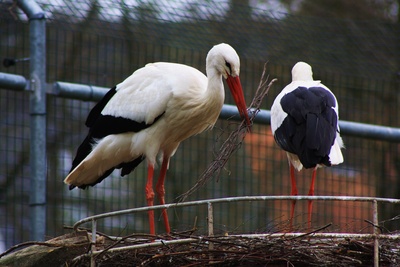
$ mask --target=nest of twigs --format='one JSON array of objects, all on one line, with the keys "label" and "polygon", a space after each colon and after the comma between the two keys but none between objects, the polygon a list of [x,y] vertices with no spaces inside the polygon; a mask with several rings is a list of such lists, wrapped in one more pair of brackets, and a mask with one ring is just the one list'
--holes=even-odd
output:
[{"label": "nest of twigs", "polygon": [[44,266],[108,266],[112,267],[125,266],[272,266],[383,266],[400,266],[400,235],[395,233],[374,235],[369,234],[351,236],[347,234],[321,233],[317,230],[303,233],[277,233],[210,236],[196,234],[196,229],[186,232],[172,233],[168,235],[153,236],[145,234],[135,234],[124,237],[112,237],[98,232],[94,244],[90,230],[80,230],[43,242],[28,242],[17,245],[0,255],[0,266],[25,266],[29,267]]},{"label": "nest of twigs", "polygon": [[[117,241],[107,238],[101,246],[104,252],[93,256],[97,266],[374,266],[374,239],[358,238],[314,238],[311,233],[298,236],[266,234],[262,235],[249,235],[217,236],[211,237],[175,233],[167,236],[163,236],[160,242],[149,237],[133,236]],[[380,239],[379,244],[379,266],[396,266],[400,265],[399,242],[394,239]],[[68,262],[68,266],[89,266],[90,260],[89,253],[84,256],[78,257]],[[126,250],[118,251],[117,247],[125,246]],[[131,244],[135,246],[130,248]]]}]

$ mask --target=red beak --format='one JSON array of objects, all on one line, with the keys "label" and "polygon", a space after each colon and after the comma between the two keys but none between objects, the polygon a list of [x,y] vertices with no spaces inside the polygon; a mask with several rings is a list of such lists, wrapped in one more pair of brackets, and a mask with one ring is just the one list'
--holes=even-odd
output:
[{"label": "red beak", "polygon": [[243,91],[239,77],[240,76],[233,77],[229,74],[226,80],[239,112],[242,118],[245,119],[247,127],[250,129],[251,124],[250,121],[244,97]]}]

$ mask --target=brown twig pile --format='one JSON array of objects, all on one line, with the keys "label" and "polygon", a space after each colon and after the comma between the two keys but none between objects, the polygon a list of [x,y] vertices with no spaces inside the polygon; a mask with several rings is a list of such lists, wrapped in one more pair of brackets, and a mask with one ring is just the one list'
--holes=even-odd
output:
[{"label": "brown twig pile", "polygon": [[[168,236],[164,236],[162,240],[177,240],[190,237],[192,242],[185,244],[166,244],[160,246],[114,252],[108,251],[95,256],[96,266],[373,266],[374,241],[360,238],[336,238],[316,239],[306,235],[298,237],[279,237],[267,236],[259,237],[225,236],[213,237],[189,235],[175,233]],[[399,241],[388,240],[380,240],[379,266],[397,266],[400,262]],[[68,266],[89,266],[89,253],[86,257],[79,257],[68,262]],[[118,246],[133,244],[138,244],[138,239],[131,237],[118,242]],[[140,241],[151,244],[150,239],[145,239],[141,236]],[[115,244],[109,247],[116,247]]]},{"label": "brown twig pile", "polygon": [[[214,177],[218,177],[221,170],[222,170],[232,154],[238,149],[239,149],[246,135],[249,130],[244,120],[238,125],[236,130],[232,131],[229,136],[224,142],[221,146],[217,154],[215,159],[213,160],[202,174],[193,187],[179,197],[179,201],[184,201],[188,196],[194,192],[199,188],[205,185],[210,179]],[[268,77],[266,74],[266,63],[261,77],[260,82],[255,95],[248,109],[250,110],[249,115],[251,123],[253,122],[255,117],[259,113],[262,102],[264,98],[267,94],[269,90],[272,85],[277,79],[272,79],[268,84]]]},{"label": "brown twig pile", "polygon": [[[267,234],[209,236],[197,235],[197,228],[184,232],[177,232],[161,236],[154,236],[146,234],[135,234],[119,238],[109,236],[98,231],[95,246],[96,253],[92,254],[91,231],[82,229],[44,242],[34,242],[34,244],[22,244],[1,255],[0,260],[0,266],[25,266],[29,267],[38,266],[91,266],[91,262],[100,267],[111,266],[115,267],[122,266],[252,266],[272,266],[277,267],[286,266],[374,266],[374,237],[370,235],[353,237],[325,237],[317,236],[318,232],[325,230],[329,225],[316,230],[299,235],[269,233]],[[379,266],[383,267],[400,266],[400,237],[398,233],[390,233],[379,239]],[[9,257],[14,260],[3,262],[7,264],[1,265],[3,258]],[[31,246],[21,249],[24,245]]]}]

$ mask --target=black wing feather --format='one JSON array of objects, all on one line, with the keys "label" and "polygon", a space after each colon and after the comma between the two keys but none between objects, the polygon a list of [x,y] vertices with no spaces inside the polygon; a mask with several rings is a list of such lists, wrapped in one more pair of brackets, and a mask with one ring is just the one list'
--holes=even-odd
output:
[{"label": "black wing feather", "polygon": [[114,86],[114,87],[110,89],[98,103],[93,107],[88,116],[86,120],[85,124],[87,127],[91,127],[93,126],[100,115],[102,111],[111,98],[116,94],[116,86]]},{"label": "black wing feather", "polygon": [[334,96],[328,91],[320,87],[313,87],[309,88],[303,87],[299,87],[281,98],[281,104],[282,108],[288,115],[284,120],[282,124],[275,132],[275,139],[280,147],[286,151],[297,155],[305,168],[312,168],[319,164],[330,166],[329,153],[336,137],[337,125],[337,115],[333,108],[337,105]]},{"label": "black wing feather", "polygon": [[[108,170],[93,183],[92,184],[82,185],[78,188],[85,189],[89,186],[93,186],[101,182],[106,178],[116,169],[122,169],[121,172],[121,176],[124,176],[128,174],[136,168],[145,158],[143,155],[139,157],[130,162],[122,163],[119,165],[115,167]],[[76,187],[74,185],[70,185],[69,189],[71,190],[72,189]]]},{"label": "black wing feather", "polygon": [[[98,140],[112,134],[119,134],[129,132],[138,132],[151,126],[159,120],[163,116],[164,112],[157,116],[153,122],[147,125],[144,121],[139,122],[126,118],[120,117],[116,117],[109,115],[100,114],[106,105],[115,94],[117,92],[115,86],[106,93],[106,94],[93,108],[90,112],[85,123],[89,130],[88,134],[77,150],[76,155],[72,163],[71,172],[87,157],[92,150],[93,145],[97,139]],[[79,186],[79,188],[85,188],[90,185],[91,187],[100,182],[110,175],[114,169],[121,169],[121,175],[123,176],[128,174],[136,168],[145,158],[142,154],[141,156],[129,162],[124,162],[108,170],[92,184]],[[71,185],[70,190],[76,186]]]}]

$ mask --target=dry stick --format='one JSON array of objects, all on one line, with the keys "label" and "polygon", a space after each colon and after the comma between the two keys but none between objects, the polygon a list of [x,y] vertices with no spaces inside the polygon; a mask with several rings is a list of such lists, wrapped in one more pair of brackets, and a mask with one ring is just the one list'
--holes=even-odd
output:
[{"label": "dry stick", "polygon": [[94,258],[96,258],[103,255],[103,254],[107,253],[107,251],[115,247],[129,238],[133,237],[131,235],[129,236],[123,237],[119,240],[116,241],[112,244],[103,249],[100,253],[94,256]]},{"label": "dry stick", "polygon": [[50,247],[74,247],[83,245],[81,244],[73,244],[69,245],[63,244],[57,243],[59,244],[45,242],[37,241],[28,241],[26,242],[25,242],[15,245],[8,249],[4,252],[0,254],[0,258],[4,256],[17,249],[19,249],[25,247],[34,245]]},{"label": "dry stick", "polygon": [[[79,227],[76,230],[76,232],[84,232],[91,233],[92,231],[92,229],[91,228]],[[108,235],[104,233],[97,231],[96,232],[97,236],[98,235],[106,238],[113,241],[114,239],[112,238]],[[72,230],[75,229],[71,226],[68,226],[64,225],[63,228],[66,229]]]},{"label": "dry stick", "polygon": [[[198,189],[203,186],[214,176],[218,177],[221,170],[222,170],[232,154],[240,147],[246,135],[248,128],[244,120],[243,120],[235,131],[231,132],[229,136],[222,145],[217,156],[202,174],[194,186],[185,193],[178,197],[179,202],[183,202],[187,197]],[[250,115],[250,121],[253,122],[260,109],[263,99],[266,95],[272,85],[278,79],[272,79],[268,84],[268,75],[266,78],[266,65],[265,63],[264,68],[259,85],[256,92],[255,96],[252,101],[249,108],[253,110]]]},{"label": "dry stick", "polygon": [[298,239],[306,236],[311,235],[327,228],[331,226],[333,224],[331,223],[328,224],[312,231],[305,233],[301,235],[297,236],[294,237],[289,239],[289,240]]},{"label": "dry stick", "polygon": [[383,230],[384,228],[378,225],[376,225],[371,221],[366,219],[363,221],[373,226],[374,227],[379,229],[381,233],[385,232]]}]

